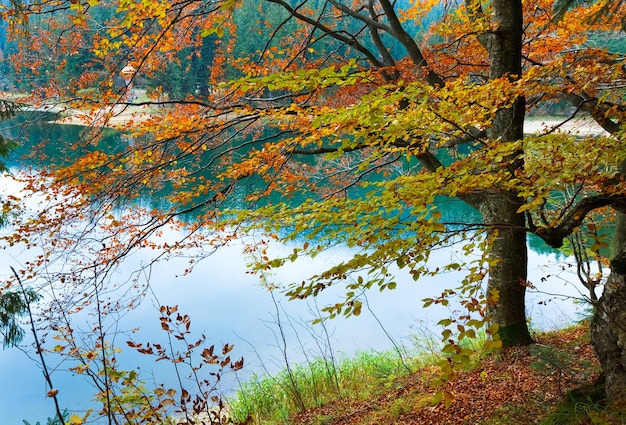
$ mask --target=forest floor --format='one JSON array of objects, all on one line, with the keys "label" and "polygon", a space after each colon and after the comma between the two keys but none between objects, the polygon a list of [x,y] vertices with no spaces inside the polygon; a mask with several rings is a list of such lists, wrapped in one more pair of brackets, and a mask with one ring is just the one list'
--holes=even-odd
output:
[{"label": "forest floor", "polygon": [[338,425],[375,425],[394,424],[415,425],[438,424],[616,424],[626,423],[626,414],[618,412],[606,412],[592,391],[599,374],[599,366],[594,353],[590,345],[587,326],[578,326],[568,329],[536,335],[536,343],[528,347],[510,348],[497,355],[486,356],[441,388],[454,394],[452,402],[446,408],[443,403],[432,405],[434,390],[424,383],[437,373],[435,366],[425,368],[395,381],[368,398],[357,401],[338,400],[304,412],[292,420],[292,424]]}]

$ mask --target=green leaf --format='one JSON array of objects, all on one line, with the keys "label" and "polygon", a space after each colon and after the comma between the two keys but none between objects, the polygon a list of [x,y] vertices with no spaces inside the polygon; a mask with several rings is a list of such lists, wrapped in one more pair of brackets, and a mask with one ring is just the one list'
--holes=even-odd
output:
[{"label": "green leaf", "polygon": [[453,322],[453,320],[448,318],[444,319],[443,319],[438,322],[437,325],[446,327],[451,325]]}]

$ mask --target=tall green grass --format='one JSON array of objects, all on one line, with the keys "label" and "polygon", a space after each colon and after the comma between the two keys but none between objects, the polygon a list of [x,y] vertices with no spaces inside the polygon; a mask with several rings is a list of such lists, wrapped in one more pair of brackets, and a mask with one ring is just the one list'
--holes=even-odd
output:
[{"label": "tall green grass", "polygon": [[320,406],[331,401],[342,400],[365,400],[393,385],[397,377],[406,375],[422,366],[433,363],[442,357],[439,350],[416,353],[399,353],[394,350],[380,352],[361,352],[350,358],[346,357],[333,362],[327,359],[319,358],[305,364],[296,365],[284,370],[273,376],[265,374],[252,376],[248,382],[242,384],[234,397],[228,401],[233,419],[237,422],[253,419],[255,424],[287,424],[289,419],[303,408],[307,409]]}]

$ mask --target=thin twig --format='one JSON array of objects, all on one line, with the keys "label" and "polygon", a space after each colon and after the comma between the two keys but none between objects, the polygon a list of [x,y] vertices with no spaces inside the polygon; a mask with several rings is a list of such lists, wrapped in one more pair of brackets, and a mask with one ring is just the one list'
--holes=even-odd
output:
[{"label": "thin twig", "polygon": [[43,354],[43,350],[39,341],[34,323],[34,320],[28,296],[19,276],[12,265],[10,267],[13,273],[16,278],[21,290],[27,308],[32,332],[35,342],[37,353],[39,356],[43,370],[45,379],[49,386],[50,390],[48,394],[54,401],[56,413],[61,424],[65,425],[65,421],[61,412],[56,392],[54,390],[52,382]]},{"label": "thin twig", "polygon": [[112,424],[112,420],[111,401],[110,397],[111,393],[110,383],[108,375],[108,369],[106,352],[105,347],[105,339],[104,341],[105,334],[103,330],[102,315],[100,305],[96,268],[94,266],[94,287],[96,299],[97,315],[98,321],[99,337],[101,345],[101,349],[102,357],[105,388],[107,411],[107,416],[109,424],[110,425]]}]

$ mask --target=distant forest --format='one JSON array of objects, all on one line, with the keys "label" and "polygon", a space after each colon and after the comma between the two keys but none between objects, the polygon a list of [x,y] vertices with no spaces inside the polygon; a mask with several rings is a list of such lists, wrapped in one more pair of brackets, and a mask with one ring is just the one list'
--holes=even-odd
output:
[{"label": "distant forest", "polygon": [[[258,57],[271,49],[281,47],[272,45],[259,45],[258,40],[272,39],[278,44],[283,35],[295,32],[297,24],[294,20],[290,20],[283,25],[278,25],[278,29],[274,37],[268,37],[281,21],[286,21],[287,16],[282,8],[266,4],[259,5],[251,0],[244,0],[245,5],[237,10],[234,17],[237,34],[230,34],[228,27],[221,38],[214,34],[204,37],[197,33],[197,43],[180,51],[170,58],[167,67],[149,75],[142,74],[140,70],[134,82],[136,86],[149,89],[157,87],[173,99],[182,99],[188,94],[207,95],[213,81],[223,81],[240,76],[234,67],[226,67],[226,73],[216,78],[212,73],[212,65],[218,52],[228,46],[228,53],[221,52],[228,60],[244,57]],[[74,45],[66,56],[63,66],[46,59],[45,52],[33,52],[33,67],[25,64],[18,68],[11,63],[11,55],[19,49],[16,43],[6,40],[6,26],[0,21],[0,90],[17,91],[28,91],[38,87],[45,87],[49,81],[48,76],[53,72],[58,79],[58,73],[62,71],[65,82],[69,83],[87,73],[100,73],[101,77],[113,79],[116,86],[123,85],[121,75],[113,74],[102,67],[102,62],[95,53],[89,40],[84,40],[83,47]],[[89,23],[95,35],[99,28],[104,28],[107,20],[111,18],[112,10],[100,4],[92,7],[97,11],[95,19]],[[310,54],[321,56],[328,52],[343,48],[336,41],[322,37],[315,45],[315,51]],[[419,25],[413,25],[415,37],[421,34],[445,12],[442,5]],[[45,17],[41,17],[41,22],[29,21],[29,31],[38,32],[44,28],[54,36],[54,29],[50,30]],[[405,52],[398,43],[391,51],[396,58],[405,56]],[[119,56],[119,70],[134,58]],[[320,9],[324,3],[320,0],[312,0],[308,3],[319,3]],[[346,28],[348,32],[355,28]],[[63,87],[59,87],[59,91],[63,92]]]}]

